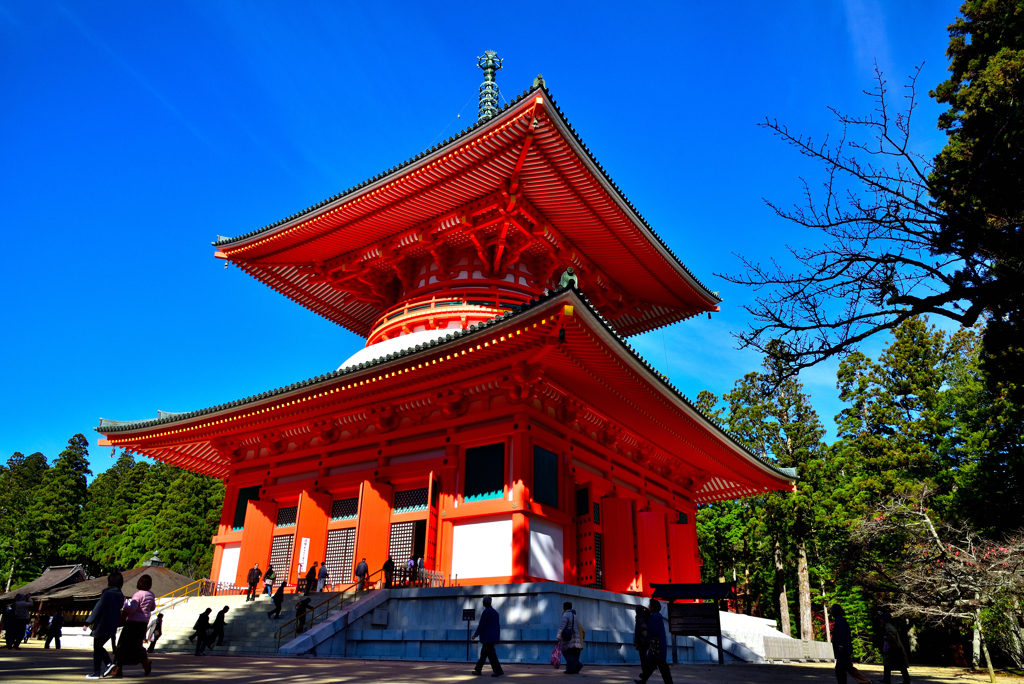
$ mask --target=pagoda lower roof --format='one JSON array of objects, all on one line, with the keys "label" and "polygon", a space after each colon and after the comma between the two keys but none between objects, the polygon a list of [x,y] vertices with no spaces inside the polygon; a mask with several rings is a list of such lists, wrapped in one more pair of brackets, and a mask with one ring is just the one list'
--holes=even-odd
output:
[{"label": "pagoda lower roof", "polygon": [[558,260],[558,276],[568,266],[574,266],[597,309],[614,320],[620,333],[630,336],[716,309],[720,300],[686,268],[629,201],[577,135],[545,88],[537,86],[512,101],[494,118],[471,127],[399,165],[364,182],[278,222],[234,238],[217,239],[218,255],[301,305],[365,337],[389,305],[369,300],[328,281],[326,267],[375,268],[373,276],[380,278],[383,258],[414,259],[429,256],[421,241],[437,238],[464,245],[470,243],[458,218],[466,207],[503,193],[510,207],[517,203],[536,223],[513,232],[523,256]]},{"label": "pagoda lower roof", "polygon": [[[213,476],[226,477],[234,463],[224,447],[234,438],[255,434],[273,424],[280,434],[301,434],[311,422],[325,415],[365,413],[387,394],[389,385],[403,382],[407,392],[464,377],[463,384],[473,384],[471,375],[530,356],[522,349],[559,348],[557,355],[545,350],[542,365],[549,397],[559,394],[586,397],[586,405],[574,404],[573,417],[578,409],[581,423],[588,421],[585,433],[596,429],[612,443],[647,453],[641,464],[665,473],[688,472],[698,480],[694,498],[698,503],[790,488],[797,478],[795,469],[781,468],[749,452],[742,443],[696,407],[677,388],[645,361],[578,290],[571,286],[544,296],[519,309],[431,342],[250,397],[192,412],[161,413],[157,418],[137,421],[102,420],[96,429],[114,445]],[[439,372],[431,367],[447,359],[448,368],[443,375],[410,377],[409,373]],[[436,400],[437,392],[431,391],[407,400],[422,406]],[[518,351],[498,349],[506,339],[523,347]],[[643,422],[643,438],[629,433]],[[557,342],[559,328],[567,329],[564,342]],[[466,346],[478,355],[465,359]],[[654,447],[639,442],[649,438]]]}]

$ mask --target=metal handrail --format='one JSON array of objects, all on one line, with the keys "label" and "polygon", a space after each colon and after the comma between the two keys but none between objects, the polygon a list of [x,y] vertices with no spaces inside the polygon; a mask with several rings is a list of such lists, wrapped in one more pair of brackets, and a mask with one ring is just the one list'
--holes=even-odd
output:
[{"label": "metal handrail", "polygon": [[207,579],[200,579],[166,594],[156,598],[155,601],[158,605],[165,600],[170,602],[180,598],[187,598],[193,595],[198,596],[202,595],[207,584],[211,581]]},{"label": "metal handrail", "polygon": [[[322,609],[321,620],[327,617],[332,609],[343,607],[348,600],[357,598],[361,593],[356,590],[360,582],[355,582],[344,588],[340,593],[336,593],[324,601],[308,609],[305,614],[306,620],[304,624],[305,630],[312,628],[317,620],[317,612]],[[295,617],[283,624],[276,633],[278,650],[283,642],[296,636],[299,618]],[[383,570],[379,570],[367,577],[362,594],[382,583]]]}]

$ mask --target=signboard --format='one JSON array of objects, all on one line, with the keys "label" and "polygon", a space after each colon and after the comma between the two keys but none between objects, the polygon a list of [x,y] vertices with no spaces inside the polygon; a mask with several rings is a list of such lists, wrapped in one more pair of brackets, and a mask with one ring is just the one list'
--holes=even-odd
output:
[{"label": "signboard", "polygon": [[463,609],[462,614],[462,620],[465,621],[470,622],[475,620],[475,609]]},{"label": "signboard", "polygon": [[673,634],[687,636],[721,636],[719,609],[717,603],[673,603],[668,605],[669,625],[669,631]]},{"label": "signboard", "polygon": [[298,561],[298,573],[305,573],[307,569],[308,553],[309,555],[310,538],[302,537]]}]

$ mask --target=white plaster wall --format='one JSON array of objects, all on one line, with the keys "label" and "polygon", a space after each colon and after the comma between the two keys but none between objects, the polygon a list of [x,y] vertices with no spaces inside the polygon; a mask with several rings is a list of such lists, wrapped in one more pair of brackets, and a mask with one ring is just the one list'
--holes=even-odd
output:
[{"label": "white plaster wall", "polygon": [[529,569],[528,574],[532,577],[545,579],[560,582],[564,581],[563,530],[562,526],[554,524],[536,517],[531,517],[529,525],[530,534],[529,553]]},{"label": "white plaster wall", "polygon": [[458,578],[505,577],[512,575],[512,520],[508,519],[488,522],[456,524],[453,530],[453,554],[451,575]]},{"label": "white plaster wall", "polygon": [[224,545],[221,558],[221,562],[218,579],[218,582],[226,582],[233,585],[235,583],[240,553],[240,543],[229,543]]}]

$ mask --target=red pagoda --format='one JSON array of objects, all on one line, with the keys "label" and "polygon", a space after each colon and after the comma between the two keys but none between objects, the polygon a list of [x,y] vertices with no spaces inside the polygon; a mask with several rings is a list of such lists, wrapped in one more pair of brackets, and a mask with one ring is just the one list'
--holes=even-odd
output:
[{"label": "red pagoda", "polygon": [[499,110],[493,76],[501,62],[490,51],[480,61],[485,71],[479,122],[461,133],[366,182],[257,231],[215,242],[216,255],[299,304],[366,338],[366,346],[331,373],[222,405],[135,422],[101,421],[102,442],[223,480],[227,487],[210,578],[240,586],[254,562],[295,584],[308,563],[326,560],[333,582],[348,582],[361,557],[376,571],[390,555],[399,566],[416,557],[444,581],[471,584],[553,581],[649,595],[650,583],[700,581],[695,516],[697,504],[793,487],[795,472],[774,467],[744,449],[634,352],[625,338],[717,309],[720,300],[691,274],[633,207],[569,125],[539,76],[533,87]]}]

